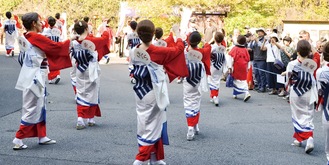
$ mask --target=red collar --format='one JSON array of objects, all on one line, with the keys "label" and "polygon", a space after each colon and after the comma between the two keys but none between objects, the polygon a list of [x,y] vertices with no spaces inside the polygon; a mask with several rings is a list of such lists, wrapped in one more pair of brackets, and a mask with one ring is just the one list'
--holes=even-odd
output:
[{"label": "red collar", "polygon": [[301,63],[303,62],[301,61],[299,61],[301,60],[297,58],[298,62]]}]

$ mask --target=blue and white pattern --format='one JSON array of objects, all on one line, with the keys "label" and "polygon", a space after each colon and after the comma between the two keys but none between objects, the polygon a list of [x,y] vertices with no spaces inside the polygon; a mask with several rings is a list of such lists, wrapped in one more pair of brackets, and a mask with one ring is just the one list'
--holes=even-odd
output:
[{"label": "blue and white pattern", "polygon": [[18,61],[21,66],[23,65],[24,60],[25,56],[25,52],[24,51],[20,51],[19,55],[18,56]]},{"label": "blue and white pattern", "polygon": [[248,85],[246,81],[247,80],[233,80],[233,95],[238,95],[248,93]]},{"label": "blue and white pattern", "polygon": [[191,85],[194,87],[198,84],[199,84],[203,75],[202,75],[204,68],[202,67],[204,67],[202,63],[200,62],[195,62],[197,63],[191,62],[189,63],[188,64],[189,75],[190,76],[186,77],[186,81]]},{"label": "blue and white pattern", "polygon": [[307,126],[303,126],[298,123],[293,117],[292,119],[293,124],[295,131],[295,132],[299,133],[304,132],[312,132],[314,130],[314,126],[313,125]]},{"label": "blue and white pattern", "polygon": [[5,32],[6,32],[11,35],[15,32],[16,28],[16,25],[14,24],[5,24],[4,28]]},{"label": "blue and white pattern", "polygon": [[293,72],[293,77],[292,75],[291,79],[293,83],[293,89],[299,97],[300,96],[302,95],[311,89],[312,87],[312,83],[313,81],[311,73],[306,72],[300,69],[294,69]]},{"label": "blue and white pattern", "polygon": [[60,41],[60,37],[58,36],[49,36],[48,38],[55,42],[59,42]]},{"label": "blue and white pattern", "polygon": [[82,99],[84,98],[81,98],[78,96],[77,95],[76,102],[78,105],[87,106],[95,106],[98,104],[91,103],[85,100]]},{"label": "blue and white pattern", "polygon": [[88,50],[77,50],[76,52],[74,49],[72,53],[77,63],[77,69],[81,71],[82,72],[83,72],[87,69],[89,65],[89,60],[90,62],[93,58],[93,57]]},{"label": "blue and white pattern", "polygon": [[211,61],[214,67],[218,70],[220,70],[225,62],[225,54],[222,52],[215,52],[217,53],[212,53],[211,56]]},{"label": "blue and white pattern", "polygon": [[132,49],[133,48],[142,42],[141,41],[139,38],[137,33],[135,32],[131,32],[133,33],[129,33],[127,36],[128,45],[128,49]]},{"label": "blue and white pattern", "polygon": [[141,43],[139,38],[132,38],[134,39],[129,39],[128,42],[129,46],[131,49],[135,47],[136,46]]},{"label": "blue and white pattern", "polygon": [[18,32],[16,28],[16,22],[17,21],[8,19],[3,22],[5,35],[5,47],[7,50],[14,49],[17,36],[18,36]]},{"label": "blue and white pattern", "polygon": [[185,108],[185,113],[187,118],[196,116],[200,111],[199,109],[196,110]]},{"label": "blue and white pattern", "polygon": [[139,99],[143,99],[144,96],[153,89],[152,83],[149,71],[146,65],[134,65],[134,68],[132,72],[134,76],[135,80],[136,78],[136,83],[133,88],[136,94],[139,98]]},{"label": "blue and white pattern", "polygon": [[328,98],[329,94],[329,84],[325,84],[324,82],[319,83],[321,84],[321,88],[323,92],[323,97],[324,101],[323,105],[324,111],[324,115],[326,120],[329,121],[329,102]]},{"label": "blue and white pattern", "polygon": [[321,95],[322,98],[323,96],[323,108],[324,114],[323,114],[327,122],[328,120],[329,122],[329,72],[328,67],[324,67],[318,70],[318,72],[320,72],[319,76],[317,76],[318,83],[319,95]]}]

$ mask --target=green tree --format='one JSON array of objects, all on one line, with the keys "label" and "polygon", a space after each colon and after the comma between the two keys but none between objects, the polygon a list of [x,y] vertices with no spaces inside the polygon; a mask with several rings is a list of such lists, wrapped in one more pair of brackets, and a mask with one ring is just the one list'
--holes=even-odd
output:
[{"label": "green tree", "polygon": [[[185,6],[197,10],[213,10],[217,9],[219,5],[226,5],[230,6],[230,11],[227,18],[225,18],[225,30],[230,33],[236,28],[242,30],[244,26],[257,27],[265,27],[272,28],[282,23],[281,21],[286,19],[293,20],[328,20],[329,16],[328,0],[233,0],[229,1],[225,0],[149,0],[124,0],[131,6],[135,8],[142,19],[146,18],[152,20],[157,27],[162,27],[167,33],[174,22],[177,23],[180,21],[180,17],[174,14],[174,6]],[[102,1],[94,0],[12,0],[10,1],[0,1],[0,11],[12,11],[21,14],[32,11],[36,11],[43,16],[53,15],[58,12],[66,12],[70,23],[76,18],[80,19],[85,16],[88,16],[92,18],[97,15],[101,18],[101,16],[118,18],[119,7],[121,0],[115,0]],[[100,24],[100,20],[96,20],[96,24]],[[113,22],[113,26],[117,24],[117,22]]]}]

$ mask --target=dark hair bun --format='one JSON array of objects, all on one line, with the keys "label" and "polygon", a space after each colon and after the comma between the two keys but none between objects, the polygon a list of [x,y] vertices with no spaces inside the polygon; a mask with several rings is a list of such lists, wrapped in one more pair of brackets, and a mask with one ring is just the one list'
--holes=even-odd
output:
[{"label": "dark hair bun", "polygon": [[201,36],[199,32],[197,31],[193,31],[189,36],[189,42],[192,47],[196,47],[201,41]]},{"label": "dark hair bun", "polygon": [[142,42],[147,43],[151,42],[153,38],[155,30],[155,27],[152,21],[148,20],[144,20],[140,21],[137,25],[137,30],[136,30],[139,37],[142,41]]}]

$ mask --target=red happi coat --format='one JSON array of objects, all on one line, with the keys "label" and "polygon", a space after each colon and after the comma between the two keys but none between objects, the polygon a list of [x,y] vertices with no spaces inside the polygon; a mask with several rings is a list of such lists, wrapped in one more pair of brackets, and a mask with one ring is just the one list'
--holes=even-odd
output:
[{"label": "red happi coat", "polygon": [[44,36],[35,32],[30,32],[28,33],[24,33],[25,38],[29,41],[32,45],[37,47],[45,53],[48,60],[49,65],[49,69],[50,71],[54,71],[63,69],[68,68],[72,66],[71,61],[69,54],[70,40],[67,40],[63,42],[55,42]]},{"label": "red happi coat", "polygon": [[247,79],[247,75],[248,63],[250,61],[250,57],[248,51],[245,47],[239,46],[234,46],[229,53],[229,54],[233,59],[233,73],[232,75],[234,79],[241,80],[245,80]]},{"label": "red happi coat", "polygon": [[104,31],[101,37],[98,37],[88,36],[84,39],[89,40],[95,44],[96,50],[98,54],[98,61],[100,61],[104,55],[108,54],[109,53],[110,53],[109,47],[108,43],[109,45],[109,33],[106,31]]},{"label": "red happi coat", "polygon": [[176,44],[173,37],[173,33],[171,32],[168,37],[164,40],[167,44],[167,47],[174,47]]},{"label": "red happi coat", "polygon": [[184,44],[181,39],[177,39],[176,46],[172,47],[159,47],[152,45],[151,44],[147,50],[146,50],[149,55],[150,55],[151,61],[152,61],[158,64],[163,65],[169,78],[170,82],[174,80],[175,78],[179,76],[184,77],[188,76],[188,70],[186,64],[184,52]]},{"label": "red happi coat", "polygon": [[202,57],[202,61],[204,65],[205,69],[207,75],[211,75],[210,69],[211,61],[211,45],[207,43],[206,43],[203,48],[195,48],[194,50],[198,51],[203,55]]}]

